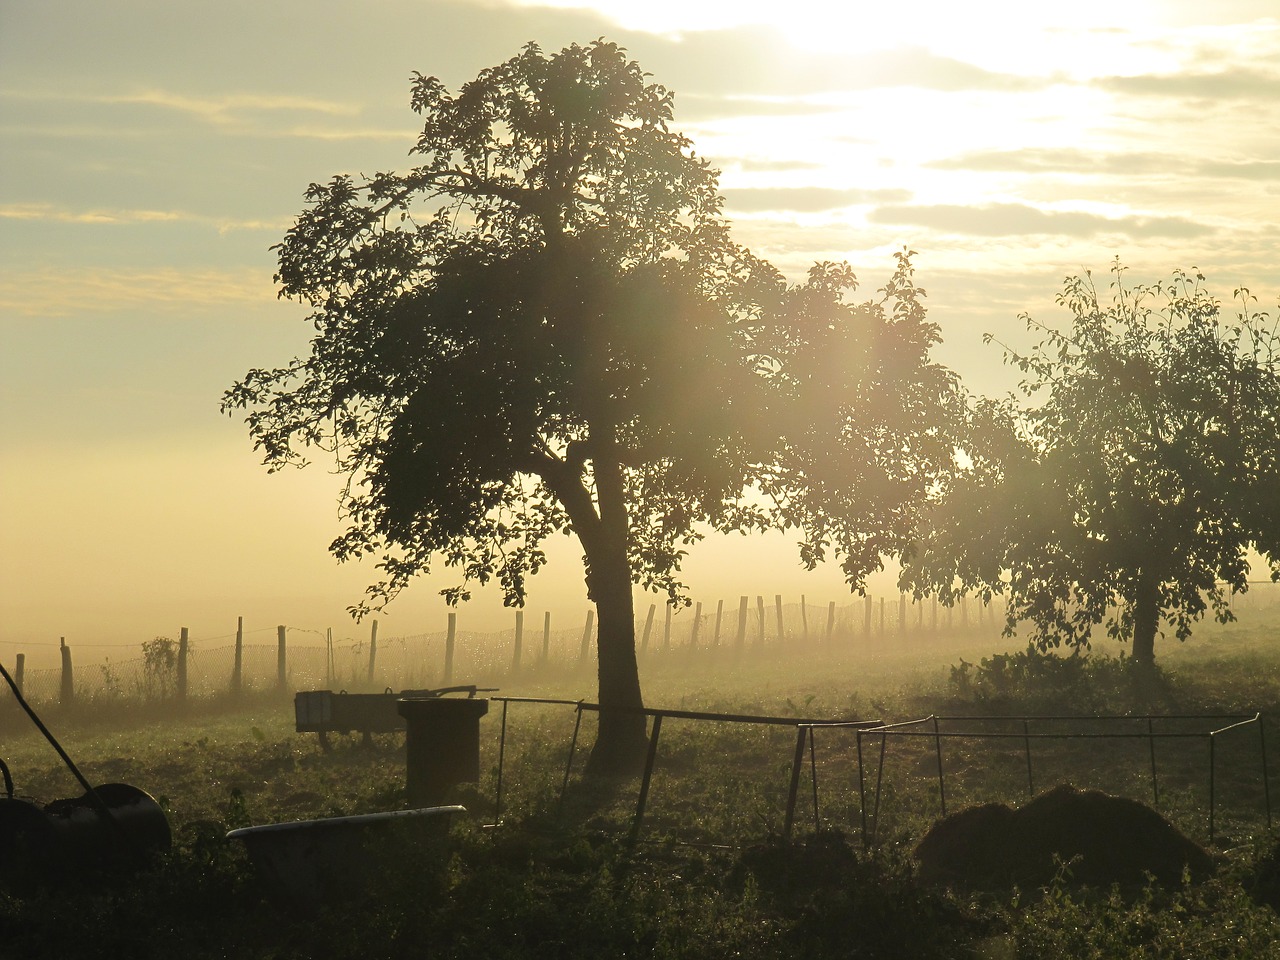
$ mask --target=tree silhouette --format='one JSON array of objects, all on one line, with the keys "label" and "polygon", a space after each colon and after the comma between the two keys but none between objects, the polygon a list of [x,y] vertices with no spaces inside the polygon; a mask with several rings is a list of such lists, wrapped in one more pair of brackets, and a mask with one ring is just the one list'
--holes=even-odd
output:
[{"label": "tree silhouette", "polygon": [[278,369],[251,371],[225,394],[223,409],[246,409],[249,430],[270,469],[305,463],[309,449],[322,449],[348,479],[343,500],[348,530],[330,546],[339,561],[374,554],[385,575],[353,613],[378,609],[437,559],[460,573],[448,602],[467,600],[470,586],[498,579],[508,605],[523,604],[527,577],[542,568],[547,536],[575,534],[583,549],[588,595],[597,606],[600,727],[592,768],[626,768],[641,756],[646,734],[635,652],[633,583],[685,603],[678,574],[685,548],[708,532],[797,527],[803,562],[812,566],[834,552],[853,586],[912,537],[917,509],[952,460],[943,422],[955,399],[954,378],[928,359],[938,328],[927,322],[907,252],[877,301],[848,304],[855,280],[847,265],[819,264],[799,286],[730,240],[714,172],[669,125],[673,99],[614,44],[600,41],[546,56],[533,44],[450,95],[436,79],[415,75],[411,103],[425,121],[409,172],[335,178],[306,192],[308,205],[278,248],[280,294],[309,303],[316,332],[310,354]]},{"label": "tree silhouette", "polygon": [[1029,620],[1038,646],[1087,646],[1092,628],[1104,623],[1110,636],[1131,640],[1134,663],[1149,672],[1162,622],[1182,641],[1210,608],[1221,621],[1230,620],[1229,594],[1248,589],[1249,547],[1269,558],[1272,579],[1280,579],[1280,344],[1276,325],[1246,289],[1236,290],[1239,312],[1226,319],[1198,273],[1175,272],[1165,284],[1127,287],[1117,259],[1109,301],[1099,296],[1090,274],[1067,279],[1057,301],[1072,313],[1071,329],[1062,332],[1024,319],[1043,338],[1029,354],[1006,348],[1005,358],[1025,375],[1020,385],[1027,402],[985,400],[973,406],[966,451],[972,466],[951,478],[924,540],[905,566],[904,581],[918,590],[938,586],[951,597],[964,590],[1009,591],[1008,628]]}]

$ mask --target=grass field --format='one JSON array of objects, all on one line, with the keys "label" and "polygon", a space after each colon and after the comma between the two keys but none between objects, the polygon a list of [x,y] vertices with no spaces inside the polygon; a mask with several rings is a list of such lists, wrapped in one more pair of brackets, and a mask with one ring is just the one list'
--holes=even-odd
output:
[{"label": "grass field", "polygon": [[[444,836],[403,837],[377,857],[374,877],[352,878],[350,891],[316,909],[282,908],[269,899],[240,847],[223,840],[226,830],[249,824],[403,808],[405,755],[401,736],[379,736],[367,748],[351,738],[326,755],[314,737],[294,733],[291,703],[268,697],[226,713],[180,718],[46,718],[91,783],[130,782],[161,799],[174,834],[174,850],[132,874],[69,878],[53,889],[0,896],[0,955],[7,957],[922,957],[1280,957],[1280,850],[1265,823],[1257,739],[1222,740],[1217,765],[1216,877],[1177,889],[1095,890],[1074,887],[1067,864],[1058,880],[1038,889],[975,892],[934,888],[917,880],[911,850],[940,813],[932,740],[896,741],[886,746],[877,847],[862,844],[855,737],[819,730],[813,755],[820,799],[816,829],[809,767],[805,769],[793,843],[781,839],[795,730],[669,719],[664,725],[640,843],[628,844],[639,783],[589,784],[574,777],[560,796],[574,708],[511,704],[505,748],[502,826],[486,826],[494,817],[500,707],[495,703],[482,726],[482,780],[456,788],[469,813]],[[654,658],[645,667],[649,705],[684,710],[896,721],[926,716],[1248,712],[1280,717],[1280,638],[1269,628],[1217,628],[1182,647],[1165,643],[1161,683],[1137,693],[1124,667],[1101,649],[1088,662],[994,657],[991,640],[935,640],[840,651],[808,650],[781,657]],[[1035,741],[1035,789],[1066,781],[1151,801],[1149,744],[1136,740]],[[944,744],[948,808],[990,800],[1020,802],[1027,797],[1026,743],[956,739]],[[1191,737],[1158,744],[1161,811],[1190,837],[1207,842],[1206,741]],[[44,800],[79,795],[79,787],[40,735],[9,722],[0,740],[19,795]],[[590,677],[543,674],[501,692],[505,696],[592,697]],[[1268,720],[1268,743],[1280,745],[1280,726]],[[584,747],[590,744],[592,720],[583,722]],[[880,765],[868,749],[869,778]]]}]

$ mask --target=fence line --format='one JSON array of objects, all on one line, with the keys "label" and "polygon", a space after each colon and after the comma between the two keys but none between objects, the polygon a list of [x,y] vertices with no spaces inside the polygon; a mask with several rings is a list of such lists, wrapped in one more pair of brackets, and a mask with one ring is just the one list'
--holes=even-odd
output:
[{"label": "fence line", "polygon": [[[459,630],[456,611],[448,614],[448,630],[395,637],[379,637],[375,619],[367,639],[333,639],[333,631],[277,625],[275,643],[247,642],[242,617],[236,625],[233,644],[210,648],[191,640],[183,627],[178,640],[159,637],[141,644],[142,656],[78,666],[64,637],[60,643],[61,667],[29,670],[23,653],[17,653],[14,675],[25,697],[33,703],[69,706],[99,702],[154,702],[291,690],[324,689],[419,689],[451,684],[456,676],[483,683],[509,680],[525,671],[589,669],[594,663],[595,609],[589,609],[579,624],[552,629],[551,612],[544,613],[541,636],[525,643],[523,610],[515,610],[512,629],[493,632]],[[637,654],[646,662],[673,655],[708,656],[789,649],[835,652],[857,650],[859,641],[882,640],[905,642],[928,636],[998,636],[1004,627],[1005,605],[998,596],[989,605],[965,596],[951,607],[901,594],[896,597],[852,597],[845,603],[784,602],[783,596],[739,596],[737,617],[725,616],[726,603],[675,608],[665,604],[661,638],[654,637],[657,602],[636,611]],[[1280,591],[1260,591],[1237,599],[1238,609],[1280,610]],[[256,639],[271,628],[247,632]]]}]

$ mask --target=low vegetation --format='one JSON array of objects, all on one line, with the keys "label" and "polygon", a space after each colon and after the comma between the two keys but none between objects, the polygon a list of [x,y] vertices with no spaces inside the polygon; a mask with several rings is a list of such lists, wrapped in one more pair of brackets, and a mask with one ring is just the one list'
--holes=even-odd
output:
[{"label": "low vegetation", "polygon": [[[354,736],[326,755],[313,737],[295,734],[288,702],[267,699],[238,711],[142,726],[65,721],[54,729],[91,782],[127,781],[156,794],[168,812],[175,847],[138,872],[102,877],[75,871],[52,890],[0,893],[0,955],[19,957],[615,957],[1280,957],[1280,848],[1265,822],[1253,740],[1219,759],[1219,821],[1211,880],[1135,889],[1094,889],[1076,884],[1069,861],[1040,888],[964,891],[921,881],[911,852],[940,812],[931,742],[890,743],[886,752],[877,846],[862,844],[855,737],[823,730],[814,739],[819,805],[816,825],[807,766],[792,842],[782,836],[794,730],[673,720],[665,724],[639,841],[630,843],[638,781],[583,782],[575,775],[560,796],[574,708],[512,703],[508,715],[501,825],[494,828],[500,706],[484,722],[482,782],[456,788],[469,813],[445,835],[408,840],[376,858],[376,869],[342,896],[312,909],[278,906],[226,830],[249,824],[394,809],[404,806],[403,738],[379,735],[366,747]],[[1280,713],[1280,653],[1265,643],[1274,631],[1225,628],[1212,643],[1170,652],[1156,688],[1132,685],[1126,662],[1101,649],[1087,659],[947,646],[847,653],[827,660],[726,659],[713,674],[689,674],[674,658],[649,664],[650,702],[672,708],[841,718],[1099,713]],[[1151,801],[1146,741],[1045,742],[1035,744],[1036,791],[1064,781]],[[948,808],[995,799],[1020,804],[1028,790],[1022,741],[954,741],[945,744]],[[1199,739],[1159,745],[1161,812],[1193,840],[1207,842],[1204,756]],[[80,789],[41,738],[26,732],[6,735],[4,751],[19,795],[48,800],[77,795]],[[566,676],[504,695],[576,696],[585,679]],[[590,716],[583,722],[584,750],[594,733]],[[865,761],[873,778],[878,758],[870,748]]]}]

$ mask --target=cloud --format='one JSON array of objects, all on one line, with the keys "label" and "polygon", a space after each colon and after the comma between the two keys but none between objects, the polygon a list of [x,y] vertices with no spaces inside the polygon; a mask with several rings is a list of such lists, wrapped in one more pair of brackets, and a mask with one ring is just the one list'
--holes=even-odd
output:
[{"label": "cloud", "polygon": [[879,207],[869,213],[869,221],[880,224],[903,224],[923,227],[949,233],[988,236],[1033,235],[1062,235],[1088,237],[1104,234],[1122,234],[1132,237],[1194,237],[1211,232],[1209,227],[1181,217],[1157,217],[1137,215],[1123,218],[1111,218],[1085,212],[1045,210],[1024,204],[992,204],[976,207],[957,205],[900,205]]},{"label": "cloud", "polygon": [[0,278],[0,312],[15,317],[74,317],[156,306],[184,308],[275,302],[275,291],[269,275],[258,269],[200,270],[161,267],[131,270],[100,267],[89,268],[48,266],[34,269],[6,271]]},{"label": "cloud", "polygon": [[837,105],[813,102],[798,98],[727,96],[704,94],[679,94],[675,96],[674,112],[677,120],[683,122],[746,117],[818,115],[839,112],[846,108]]},{"label": "cloud", "polygon": [[1219,100],[1232,99],[1256,99],[1273,101],[1280,78],[1280,73],[1248,69],[1231,69],[1226,71],[1155,75],[1111,76],[1093,81],[1095,85],[1110,92],[1140,96]]},{"label": "cloud", "polygon": [[1176,174],[1184,176],[1255,180],[1280,179],[1280,160],[1210,160],[1173,154],[1144,152],[1122,153],[1100,153],[1071,148],[1030,148],[1016,151],[978,151],[933,161],[925,165],[936,169],[1039,174],[1052,173],[1096,175],[1143,176],[1150,174]]},{"label": "cloud", "polygon": [[277,232],[287,229],[289,220],[240,219],[227,217],[217,217],[174,210],[102,208],[76,210],[45,203],[0,204],[0,220],[9,220],[88,225],[119,225],[165,223],[184,223],[211,226],[221,234],[237,231],[268,231]]},{"label": "cloud", "polygon": [[910,199],[911,191],[896,189],[868,190],[814,187],[727,188],[724,192],[727,209],[745,212],[774,211],[790,211],[800,213],[813,213],[839,209],[855,205],[902,202]]}]

